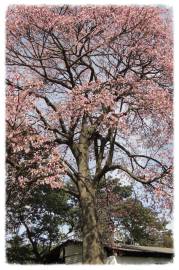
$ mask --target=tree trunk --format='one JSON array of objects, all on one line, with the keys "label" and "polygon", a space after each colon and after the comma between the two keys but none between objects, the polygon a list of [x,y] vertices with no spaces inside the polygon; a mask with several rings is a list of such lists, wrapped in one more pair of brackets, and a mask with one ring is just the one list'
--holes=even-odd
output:
[{"label": "tree trunk", "polygon": [[102,264],[104,263],[104,259],[103,248],[100,235],[100,230],[99,226],[96,212],[95,197],[95,193],[93,190],[89,190],[81,184],[81,192],[80,201],[82,212],[82,224],[83,246],[83,263],[88,264]]},{"label": "tree trunk", "polygon": [[103,264],[103,249],[100,237],[100,233],[98,223],[96,209],[96,205],[95,190],[93,187],[93,183],[90,174],[88,165],[89,157],[89,152],[90,140],[91,132],[86,125],[85,118],[83,120],[82,127],[79,144],[78,149],[79,150],[78,167],[79,171],[78,188],[80,196],[80,203],[82,215],[82,219],[83,251],[83,263],[88,264]]}]

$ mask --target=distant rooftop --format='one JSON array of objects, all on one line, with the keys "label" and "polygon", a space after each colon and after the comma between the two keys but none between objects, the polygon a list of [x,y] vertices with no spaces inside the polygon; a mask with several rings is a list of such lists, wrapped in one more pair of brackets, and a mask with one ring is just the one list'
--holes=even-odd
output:
[{"label": "distant rooftop", "polygon": [[121,245],[119,246],[118,247],[118,248],[123,250],[127,250],[131,251],[130,250],[138,252],[156,252],[169,254],[173,254],[174,252],[173,248],[158,247],[152,246],[145,246],[129,245]]},{"label": "distant rooftop", "polygon": [[[119,251],[129,252],[142,253],[160,253],[172,255],[174,254],[174,252],[173,248],[158,247],[152,246],[144,246],[136,245],[118,244],[114,244],[112,245],[108,244],[104,244],[104,247],[108,249]],[[82,244],[82,241],[80,240],[70,239],[61,244],[63,245],[61,246],[65,245],[65,246],[71,243],[74,244]]]}]

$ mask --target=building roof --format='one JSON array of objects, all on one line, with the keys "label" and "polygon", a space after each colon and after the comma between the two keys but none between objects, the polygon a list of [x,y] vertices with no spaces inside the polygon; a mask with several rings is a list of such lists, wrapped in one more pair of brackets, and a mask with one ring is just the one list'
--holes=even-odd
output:
[{"label": "building roof", "polygon": [[118,248],[122,249],[131,250],[147,252],[160,252],[168,254],[172,254],[174,253],[173,248],[158,247],[152,246],[144,246],[128,245],[122,245]]},{"label": "building roof", "polygon": [[116,254],[119,256],[141,256],[145,257],[149,256],[154,257],[173,257],[174,253],[174,250],[171,248],[160,247],[150,246],[146,246],[128,245],[121,244],[119,245],[115,245],[109,246],[111,245],[106,245],[105,247],[110,254],[118,253]]},{"label": "building roof", "polygon": [[[104,244],[104,247],[110,249],[115,250],[128,251],[145,252],[152,252],[168,254],[173,254],[174,252],[173,248],[158,247],[154,246],[145,246],[135,245],[117,244],[112,245],[108,244]],[[69,239],[65,241],[59,246],[65,246],[69,244],[82,244],[82,242],[81,240]]]}]

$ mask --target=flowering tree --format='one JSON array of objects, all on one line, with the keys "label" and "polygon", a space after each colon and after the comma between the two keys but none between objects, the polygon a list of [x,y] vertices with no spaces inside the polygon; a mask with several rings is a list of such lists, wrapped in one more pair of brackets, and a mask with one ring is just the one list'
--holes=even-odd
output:
[{"label": "flowering tree", "polygon": [[105,176],[117,172],[119,177],[140,183],[145,187],[149,188],[168,205],[170,193],[172,186],[172,138],[172,40],[170,14],[168,10],[155,7],[132,7],[128,6],[110,7],[64,7],[10,6],[7,12],[7,152],[7,165],[13,176],[13,181],[22,185],[33,183],[38,184],[48,183],[53,188],[63,189],[79,199],[82,216],[83,248],[83,257],[84,263],[103,263],[103,252],[100,234],[100,228],[96,212],[96,192],[100,183]]}]

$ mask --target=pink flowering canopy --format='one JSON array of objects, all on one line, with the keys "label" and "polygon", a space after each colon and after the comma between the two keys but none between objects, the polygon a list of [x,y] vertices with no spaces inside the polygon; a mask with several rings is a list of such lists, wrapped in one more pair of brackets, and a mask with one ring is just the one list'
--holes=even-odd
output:
[{"label": "pink flowering canopy", "polygon": [[[169,201],[172,187],[172,88],[173,79],[172,31],[170,10],[155,7],[119,6],[113,7],[107,6],[95,7],[91,6],[81,7],[27,6],[9,6],[7,13],[7,89],[7,163],[16,170],[16,178],[22,186],[28,182],[49,184],[54,188],[66,188],[66,183],[72,183],[77,184],[79,170],[80,148],[83,132],[88,139],[87,165],[89,174],[88,183],[97,183],[108,174],[117,172],[120,179],[135,180],[151,190],[170,207]],[[70,184],[70,192],[76,192],[76,188]]]}]

